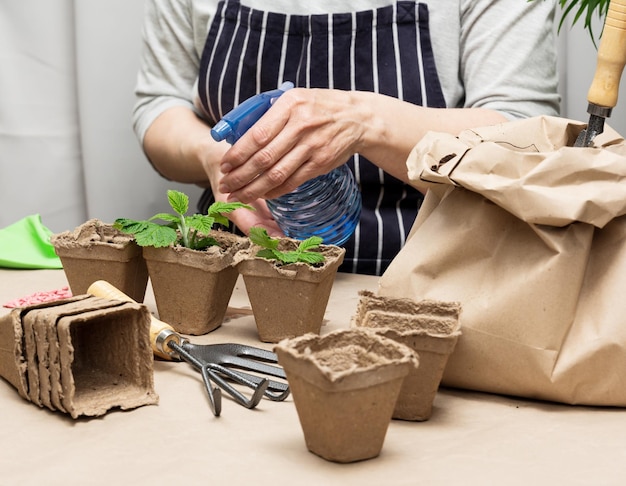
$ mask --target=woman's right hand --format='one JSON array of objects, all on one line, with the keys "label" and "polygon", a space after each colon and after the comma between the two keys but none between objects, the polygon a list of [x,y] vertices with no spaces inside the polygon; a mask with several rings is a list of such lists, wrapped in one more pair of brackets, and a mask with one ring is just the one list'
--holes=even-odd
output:
[{"label": "woman's right hand", "polygon": [[[241,231],[248,236],[251,227],[260,227],[265,228],[270,236],[279,237],[284,235],[269,210],[264,199],[257,199],[248,203],[255,210],[249,210],[244,208],[236,210],[226,215],[229,220]],[[211,189],[216,201],[229,202],[233,202],[229,198],[229,194],[219,192],[219,184],[223,175],[216,164],[207,161],[204,165],[211,184]],[[226,145],[226,142],[220,142],[219,145]]]}]

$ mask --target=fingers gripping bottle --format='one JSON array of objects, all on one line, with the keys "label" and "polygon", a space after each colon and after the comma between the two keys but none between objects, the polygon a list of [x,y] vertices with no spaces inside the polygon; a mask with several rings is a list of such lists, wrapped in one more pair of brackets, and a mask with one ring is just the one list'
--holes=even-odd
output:
[{"label": "fingers gripping bottle", "polygon": [[[269,209],[277,223],[286,236],[300,240],[313,236],[320,236],[325,244],[341,245],[346,242],[356,229],[360,216],[362,200],[354,176],[347,165],[344,164],[330,172],[307,181],[293,191],[277,198],[266,201]],[[217,141],[225,140],[232,145],[272,106],[273,102],[287,90],[293,87],[293,83],[285,82],[278,89],[261,93],[249,98],[224,116],[211,131],[212,137]]]}]

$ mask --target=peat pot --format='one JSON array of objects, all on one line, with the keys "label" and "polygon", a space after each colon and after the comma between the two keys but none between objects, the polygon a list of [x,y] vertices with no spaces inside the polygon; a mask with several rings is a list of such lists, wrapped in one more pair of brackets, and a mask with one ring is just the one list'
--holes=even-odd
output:
[{"label": "peat pot", "polygon": [[404,380],[410,370],[418,366],[417,356],[411,349],[392,340],[366,329],[344,329],[324,335],[310,334],[281,341],[273,348],[286,374],[308,450],[330,461],[345,463],[374,458],[380,454],[397,398]]},{"label": "peat pot", "polygon": [[234,262],[234,256],[250,244],[248,239],[225,231],[213,230],[208,234],[218,241],[219,245],[212,246],[204,250],[195,250],[177,245],[157,248],[147,246],[143,248],[143,255],[146,262],[158,312],[159,318],[169,324],[179,333],[195,335],[205,334],[218,328],[223,322],[238,275]]},{"label": "peat pot", "polygon": [[88,295],[79,295],[67,299],[14,309],[7,315],[0,317],[0,376],[15,387],[21,397],[43,408],[69,414],[72,418],[101,416],[113,409],[126,410],[159,402],[154,388],[153,359],[149,336],[150,314],[144,305],[99,298]]},{"label": "peat pot", "polygon": [[370,328],[384,336],[397,341],[413,349],[419,356],[419,368],[411,370],[402,387],[393,414],[393,418],[416,421],[428,420],[432,413],[433,402],[437,392],[449,357],[452,352],[461,333],[459,319],[460,307],[458,303],[443,302],[426,300],[417,302],[407,299],[395,299],[384,297],[379,297],[368,291],[360,291],[360,298],[352,324],[358,328]]},{"label": "peat pot", "polygon": [[142,255],[142,249],[135,242],[133,236],[120,232],[110,224],[104,223],[96,219],[91,219],[73,230],[52,235],[51,242],[60,259],[71,290],[74,295],[84,294],[92,283],[98,280],[105,280],[113,285],[137,302],[143,302],[148,280],[148,274],[145,262]]},{"label": "peat pot", "polygon": [[[338,267],[342,263],[345,252],[343,248],[332,245],[320,245],[319,250],[325,257],[324,263],[319,265],[310,265],[306,263],[294,263],[280,266],[277,261],[255,256],[260,247],[252,246],[238,255],[237,269],[243,277],[247,293],[254,316],[260,340],[264,342],[276,343],[283,339],[311,333],[319,334]],[[296,249],[298,241],[285,238],[280,241],[280,250]]]}]

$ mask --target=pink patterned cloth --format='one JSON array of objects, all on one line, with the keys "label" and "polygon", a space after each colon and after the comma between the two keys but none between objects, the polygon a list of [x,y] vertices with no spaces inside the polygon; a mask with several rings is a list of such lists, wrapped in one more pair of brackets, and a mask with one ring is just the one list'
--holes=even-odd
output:
[{"label": "pink patterned cloth", "polygon": [[64,287],[54,290],[37,292],[33,294],[13,300],[4,304],[3,307],[10,308],[23,307],[40,303],[53,301],[67,298],[72,296],[71,292],[68,287]]}]

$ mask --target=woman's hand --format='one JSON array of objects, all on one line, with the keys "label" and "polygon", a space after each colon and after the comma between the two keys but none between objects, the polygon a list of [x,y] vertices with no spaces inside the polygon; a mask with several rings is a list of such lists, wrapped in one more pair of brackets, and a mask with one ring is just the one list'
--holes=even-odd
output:
[{"label": "woman's hand", "polygon": [[291,89],[281,96],[274,105],[222,158],[220,168],[222,175],[218,189],[222,193],[229,193],[228,199],[244,202],[254,201],[259,198],[270,199],[292,191],[307,180],[328,172],[346,162],[357,150],[362,135],[363,113],[359,105],[352,102],[353,92],[334,90],[308,89]]},{"label": "woman's hand", "polygon": [[[249,235],[250,228],[255,226],[265,228],[270,236],[284,236],[269,210],[264,199],[257,199],[257,200],[247,202],[255,209],[253,211],[244,208],[236,210],[225,215],[235,226],[245,234]],[[203,158],[203,165],[209,180],[215,200],[225,202],[230,199],[228,193],[222,193],[217,189],[220,184],[223,175],[218,169],[218,164],[212,163],[210,158]],[[220,146],[226,145],[226,142],[220,142]]]}]

